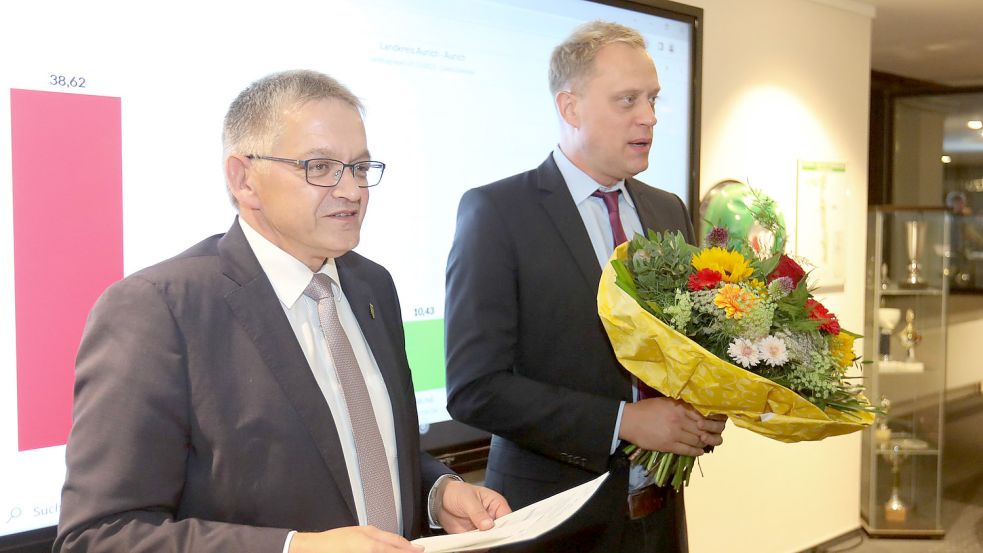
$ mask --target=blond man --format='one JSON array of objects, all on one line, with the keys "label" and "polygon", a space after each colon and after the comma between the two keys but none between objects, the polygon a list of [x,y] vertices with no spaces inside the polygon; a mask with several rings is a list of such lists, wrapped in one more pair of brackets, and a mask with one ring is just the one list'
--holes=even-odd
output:
[{"label": "blond man", "polygon": [[724,421],[704,417],[686,403],[655,396],[637,385],[616,359],[597,314],[596,293],[602,267],[616,244],[645,229],[683,232],[692,242],[693,228],[681,199],[633,178],[646,169],[656,120],[655,105],[660,86],[657,71],[638,32],[615,23],[593,22],[580,27],[553,51],[548,75],[560,126],[559,144],[538,168],[468,191],[460,202],[456,234],[448,262],[446,299],[448,408],[454,418],[493,433],[486,485],[501,492],[514,507],[523,506],[610,471],[610,477],[588,505],[544,539],[514,551],[662,552],[687,550],[683,495],[650,484],[638,470],[632,473],[620,447],[627,441],[649,449],[699,456],[706,446],[721,444]]}]

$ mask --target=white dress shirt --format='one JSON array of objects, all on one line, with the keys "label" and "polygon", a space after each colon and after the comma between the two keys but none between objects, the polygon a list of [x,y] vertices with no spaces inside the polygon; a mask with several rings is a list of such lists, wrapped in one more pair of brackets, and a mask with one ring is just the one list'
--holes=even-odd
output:
[{"label": "white dress shirt", "polygon": [[[341,387],[331,356],[329,347],[321,331],[316,301],[303,294],[314,274],[306,265],[272,243],[240,218],[240,225],[249,244],[266,275],[270,281],[307,360],[317,383],[330,409],[340,441],[353,493],[359,524],[366,525],[366,509],[352,429]],[[402,519],[393,413],[386,385],[373,354],[367,343],[342,289],[334,259],[328,259],[318,272],[330,276],[339,319],[351,345],[364,378],[383,441],[392,481],[398,523],[402,528]],[[283,548],[287,551],[292,536],[292,532]]]}]

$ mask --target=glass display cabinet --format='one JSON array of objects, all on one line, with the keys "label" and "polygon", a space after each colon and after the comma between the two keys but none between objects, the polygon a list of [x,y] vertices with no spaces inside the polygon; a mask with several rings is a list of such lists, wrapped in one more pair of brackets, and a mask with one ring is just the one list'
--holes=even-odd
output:
[{"label": "glass display cabinet", "polygon": [[[951,231],[950,285],[953,293],[978,293],[983,290],[983,215],[973,214],[965,214],[952,216]],[[974,196],[983,197],[983,192],[976,192]]]},{"label": "glass display cabinet", "polygon": [[866,533],[875,537],[941,537],[944,533],[941,515],[942,495],[941,482],[946,353],[946,318],[950,276],[949,272],[951,215],[941,209],[906,209],[878,206],[869,211],[867,235],[867,272],[864,353],[867,394],[871,401],[882,405],[887,413],[863,433],[861,489],[861,520]]}]

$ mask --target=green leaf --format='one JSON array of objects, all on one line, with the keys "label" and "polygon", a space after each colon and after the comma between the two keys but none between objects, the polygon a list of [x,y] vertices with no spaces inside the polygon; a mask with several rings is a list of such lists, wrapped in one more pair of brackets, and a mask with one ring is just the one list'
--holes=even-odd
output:
[{"label": "green leaf", "polygon": [[639,303],[651,313],[655,315],[660,315],[664,313],[664,311],[658,303],[654,301],[645,301]]},{"label": "green leaf", "polygon": [[[849,331],[841,327],[840,332],[845,334],[855,339],[859,339],[863,337],[862,335]],[[866,363],[870,361],[864,361]]]},{"label": "green leaf", "polygon": [[766,277],[773,272],[779,263],[781,258],[782,253],[778,253],[760,262],[760,266],[761,274]]},{"label": "green leaf", "polygon": [[639,296],[633,277],[630,271],[621,260],[615,259],[610,262],[616,272],[616,285],[624,291],[638,303],[642,305],[643,301]]}]

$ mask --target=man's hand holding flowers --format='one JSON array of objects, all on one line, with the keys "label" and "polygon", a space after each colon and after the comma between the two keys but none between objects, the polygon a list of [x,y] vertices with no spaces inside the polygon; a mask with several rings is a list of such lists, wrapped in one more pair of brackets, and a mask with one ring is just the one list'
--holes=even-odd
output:
[{"label": "man's hand holding flowers", "polygon": [[722,415],[703,416],[689,404],[681,400],[663,397],[645,399],[625,405],[619,434],[619,438],[646,450],[667,452],[693,457],[704,454],[706,446],[714,447],[723,444],[722,433],[725,427],[726,416]]}]

